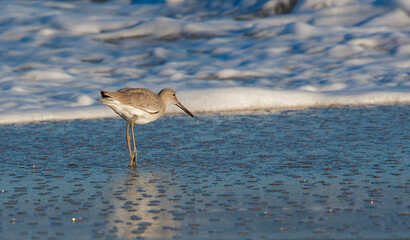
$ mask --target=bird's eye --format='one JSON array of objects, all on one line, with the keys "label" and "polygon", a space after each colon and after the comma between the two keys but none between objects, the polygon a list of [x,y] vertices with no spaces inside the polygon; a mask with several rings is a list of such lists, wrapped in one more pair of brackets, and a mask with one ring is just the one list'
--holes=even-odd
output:
[{"label": "bird's eye", "polygon": [[173,96],[176,96],[175,92],[174,94],[173,92]]}]

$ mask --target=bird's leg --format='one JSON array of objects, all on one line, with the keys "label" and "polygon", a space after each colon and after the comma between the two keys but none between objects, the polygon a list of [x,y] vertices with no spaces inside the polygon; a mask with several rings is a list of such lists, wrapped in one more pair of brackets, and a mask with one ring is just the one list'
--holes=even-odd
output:
[{"label": "bird's leg", "polygon": [[135,121],[133,120],[131,123],[131,131],[133,139],[134,150],[133,151],[131,159],[133,162],[132,166],[135,167],[137,166],[137,160],[136,162],[137,157],[137,153],[135,140],[134,133],[134,125]]},{"label": "bird's leg", "polygon": [[129,123],[127,123],[127,127],[126,138],[128,146],[130,158],[130,161],[129,166],[133,165],[132,164],[132,156],[130,143],[129,128],[131,124]]}]

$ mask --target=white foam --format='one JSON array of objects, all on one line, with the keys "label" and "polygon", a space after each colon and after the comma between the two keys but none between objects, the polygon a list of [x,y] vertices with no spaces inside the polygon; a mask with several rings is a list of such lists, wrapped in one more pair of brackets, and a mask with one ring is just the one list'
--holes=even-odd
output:
[{"label": "white foam", "polygon": [[294,91],[272,90],[257,88],[228,88],[226,89],[217,89],[203,90],[184,92],[180,94],[181,102],[185,102],[186,107],[195,112],[213,112],[238,111],[268,109],[288,109],[297,108],[320,107],[349,106],[371,105],[378,104],[397,104],[410,103],[410,94],[403,92],[383,92],[361,93],[352,93],[340,95],[336,95],[329,93],[321,93],[305,91]]},{"label": "white foam", "polygon": [[[410,29],[409,0],[300,0],[290,14],[277,15],[276,9],[290,5],[291,0],[226,1],[222,0],[203,1],[179,0],[156,1],[152,4],[132,4],[128,1],[118,0],[100,4],[79,0],[76,4],[50,1],[0,1],[0,108],[0,124],[39,121],[114,117],[115,113],[95,100],[100,97],[98,89],[113,91],[125,87],[145,87],[157,92],[163,88],[174,88],[179,94],[182,102],[194,113],[339,106],[347,106],[374,104],[408,104],[410,91]],[[170,113],[182,112],[176,108],[170,108]]]},{"label": "white foam", "polygon": [[295,22],[287,25],[282,33],[283,34],[290,34],[295,35],[300,38],[306,38],[321,35],[323,35],[323,31],[319,28],[313,26],[309,24],[301,22]]},{"label": "white foam", "polygon": [[22,78],[29,80],[37,81],[46,80],[56,80],[69,79],[73,79],[73,76],[70,75],[61,71],[55,70],[34,70],[32,71],[26,72],[26,73],[22,75]]},{"label": "white foam", "polygon": [[56,108],[49,108],[38,110],[33,109],[22,112],[18,111],[14,112],[8,112],[7,114],[3,114],[0,118],[0,124],[25,123],[44,121],[60,121],[64,120],[85,119],[105,118],[110,117],[116,117],[115,113],[111,110],[106,107],[89,107],[87,108],[78,107],[74,108],[66,108],[62,109]]},{"label": "white foam", "polygon": [[394,27],[401,26],[406,27],[404,26],[409,26],[410,22],[410,16],[408,15],[410,12],[408,13],[406,12],[402,9],[397,9],[397,10],[383,14],[383,15],[369,21],[364,25],[369,27],[376,26]]},{"label": "white foam", "polygon": [[355,0],[298,0],[297,4],[293,12],[310,11],[315,10],[323,8],[336,7],[340,7],[348,4],[354,1]]},{"label": "white foam", "polygon": [[114,32],[107,33],[103,33],[94,37],[96,39],[112,39],[125,38],[140,37],[145,36],[152,35],[159,38],[178,35],[182,32],[183,25],[183,21],[164,17],[157,17],[150,21],[143,22],[132,28],[127,29]]},{"label": "white foam", "polygon": [[224,69],[219,71],[218,71],[216,75],[219,79],[238,79],[242,78],[243,80],[244,78],[261,77],[265,75],[262,72],[258,71],[244,71],[232,69]]},{"label": "white foam", "polygon": [[[193,114],[204,113],[219,113],[237,111],[270,110],[299,109],[313,107],[326,107],[349,106],[372,105],[401,104],[410,104],[410,94],[406,92],[389,92],[377,91],[370,93],[352,93],[340,95],[335,95],[330,93],[326,93],[303,91],[294,91],[272,90],[257,88],[226,88],[224,89],[214,89],[183,91],[179,93],[179,99]],[[112,110],[104,106],[97,104],[87,107],[81,107],[96,102],[83,95],[82,99],[78,99],[79,104],[75,104],[76,108],[68,107],[62,109],[52,108],[48,108],[36,110],[16,111],[1,115],[0,120],[0,124],[23,123],[29,122],[83,119],[107,118],[118,117]],[[167,109],[167,114],[173,114],[177,113],[184,114],[177,106],[172,106]]]}]

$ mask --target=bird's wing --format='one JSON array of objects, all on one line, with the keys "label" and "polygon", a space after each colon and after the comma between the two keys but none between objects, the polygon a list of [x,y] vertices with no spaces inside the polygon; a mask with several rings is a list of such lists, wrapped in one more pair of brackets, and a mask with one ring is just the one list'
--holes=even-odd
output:
[{"label": "bird's wing", "polygon": [[106,92],[106,95],[113,98],[117,100],[123,104],[131,106],[142,110],[151,113],[158,113],[161,109],[161,103],[160,99],[157,94],[147,89],[141,88],[125,88],[119,90],[116,92]]}]

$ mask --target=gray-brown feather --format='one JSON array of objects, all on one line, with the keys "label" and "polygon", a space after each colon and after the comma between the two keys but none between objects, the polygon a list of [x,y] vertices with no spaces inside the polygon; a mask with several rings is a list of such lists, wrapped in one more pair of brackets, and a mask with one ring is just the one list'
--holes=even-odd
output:
[{"label": "gray-brown feather", "polygon": [[104,91],[104,97],[109,97],[115,99],[123,104],[131,106],[145,111],[151,113],[156,113],[160,111],[162,106],[161,101],[158,95],[151,91],[147,89],[143,88],[125,88],[119,90],[115,92],[110,92]]}]

